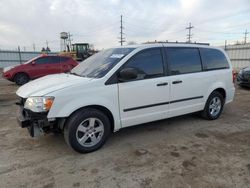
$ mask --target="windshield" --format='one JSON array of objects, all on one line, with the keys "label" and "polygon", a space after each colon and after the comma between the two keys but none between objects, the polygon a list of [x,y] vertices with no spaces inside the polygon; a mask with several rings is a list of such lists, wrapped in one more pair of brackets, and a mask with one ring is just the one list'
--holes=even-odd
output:
[{"label": "windshield", "polygon": [[100,78],[107,74],[119,61],[135,49],[136,48],[112,48],[114,49],[109,49],[101,51],[86,59],[73,69],[71,71],[72,74],[77,74],[77,75],[85,77]]},{"label": "windshield", "polygon": [[35,57],[23,63],[23,64],[27,64],[33,61],[34,61],[39,57],[41,57],[39,56],[37,57]]}]

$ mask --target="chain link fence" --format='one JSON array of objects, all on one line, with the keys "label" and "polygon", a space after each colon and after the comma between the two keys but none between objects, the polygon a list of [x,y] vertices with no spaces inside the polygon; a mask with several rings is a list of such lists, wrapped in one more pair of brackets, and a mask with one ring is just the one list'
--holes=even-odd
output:
[{"label": "chain link fence", "polygon": [[[245,67],[249,66],[250,68],[250,43],[246,43],[248,44],[232,45],[228,45],[224,47],[224,49],[228,55],[232,63],[234,69],[237,71],[242,68]],[[19,51],[0,50],[0,68],[4,68],[4,67],[16,65],[21,64],[29,60],[42,54],[42,52],[21,51]],[[48,54],[54,55],[58,54],[54,52],[49,52]]]}]

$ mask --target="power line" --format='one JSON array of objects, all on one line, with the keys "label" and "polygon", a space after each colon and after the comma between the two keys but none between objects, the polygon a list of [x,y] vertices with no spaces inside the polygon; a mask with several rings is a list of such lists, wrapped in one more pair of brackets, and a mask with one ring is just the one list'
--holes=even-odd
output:
[{"label": "power line", "polygon": [[191,30],[195,27],[191,25],[191,24],[190,22],[188,27],[185,28],[189,30],[188,31],[187,37],[188,41],[186,42],[191,43],[191,39],[193,34],[192,35]]},{"label": "power line", "polygon": [[249,33],[247,30],[247,28],[243,34],[244,34],[244,44],[248,43],[247,42],[247,36]]},{"label": "power line", "polygon": [[120,25],[120,41],[119,42],[121,45],[122,46],[125,41],[125,38],[122,36],[124,35],[123,30],[124,29],[123,24],[122,16],[121,14]]}]

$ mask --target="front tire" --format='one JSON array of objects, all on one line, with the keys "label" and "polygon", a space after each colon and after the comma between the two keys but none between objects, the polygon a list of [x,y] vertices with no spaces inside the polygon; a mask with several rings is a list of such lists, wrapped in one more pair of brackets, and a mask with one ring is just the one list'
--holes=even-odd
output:
[{"label": "front tire", "polygon": [[29,82],[29,76],[27,74],[23,73],[17,73],[14,78],[14,82],[18,85],[22,85],[28,82]]},{"label": "front tire", "polygon": [[217,92],[219,91],[215,91],[211,93],[207,101],[204,109],[201,113],[202,117],[209,120],[214,120],[219,118],[223,110],[225,100],[221,93]]},{"label": "front tire", "polygon": [[109,119],[103,112],[96,109],[90,108],[86,108],[76,112],[72,115],[70,117],[67,121],[64,130],[64,136],[65,140],[69,146],[73,148],[76,151],[80,153],[88,153],[97,150],[103,146],[110,134],[111,130],[110,128],[111,128]]}]

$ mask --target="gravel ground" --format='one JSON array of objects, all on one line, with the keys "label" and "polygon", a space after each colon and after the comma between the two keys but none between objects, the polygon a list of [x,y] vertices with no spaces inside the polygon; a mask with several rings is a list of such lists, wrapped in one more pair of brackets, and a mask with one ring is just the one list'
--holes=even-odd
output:
[{"label": "gravel ground", "polygon": [[65,143],[62,135],[47,135],[38,139],[30,138],[26,130],[18,127],[15,117],[17,108],[14,104],[16,100],[15,92],[17,88],[13,83],[0,79],[0,153],[0,187],[42,187],[46,188],[57,187],[151,187],[192,187],[196,188],[207,187],[225,187],[250,188],[250,90],[237,87],[234,102],[226,106],[220,119],[213,121],[204,120],[194,115],[188,115],[124,129],[112,135],[102,149],[89,154],[79,154],[70,149]]}]

